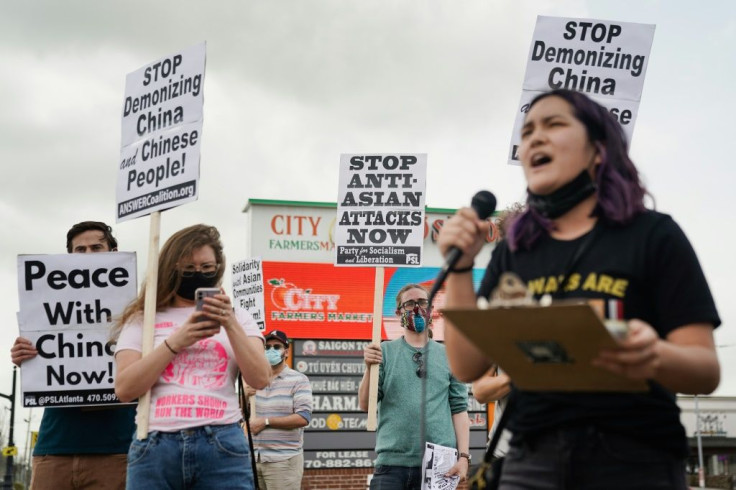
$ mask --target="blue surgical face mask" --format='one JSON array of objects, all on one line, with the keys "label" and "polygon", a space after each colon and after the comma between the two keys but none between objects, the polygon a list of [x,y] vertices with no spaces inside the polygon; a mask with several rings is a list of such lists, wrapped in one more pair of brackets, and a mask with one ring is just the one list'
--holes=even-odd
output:
[{"label": "blue surgical face mask", "polygon": [[271,366],[275,366],[281,363],[283,359],[280,351],[273,348],[268,348],[266,351],[266,357],[269,362]]}]

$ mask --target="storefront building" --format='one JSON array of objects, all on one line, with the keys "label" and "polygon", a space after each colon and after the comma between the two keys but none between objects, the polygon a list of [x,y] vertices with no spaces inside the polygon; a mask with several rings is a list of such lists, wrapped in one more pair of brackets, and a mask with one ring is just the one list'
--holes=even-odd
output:
[{"label": "storefront building", "polygon": [[681,410],[681,420],[686,430],[690,448],[690,455],[688,459],[688,471],[691,475],[691,485],[697,487],[697,477],[702,453],[703,466],[706,486],[716,488],[733,488],[736,471],[736,397],[712,396],[683,396],[678,396],[678,404]]},{"label": "storefront building", "polygon": [[[325,484],[339,480],[343,488],[364,488],[375,459],[375,432],[366,431],[367,414],[359,410],[357,390],[364,371],[363,346],[371,340],[376,267],[335,267],[334,233],[336,220],[336,203],[328,203],[251,200],[246,205],[248,256],[262,259],[265,316],[263,328],[268,331],[275,329],[284,330],[293,340],[289,358],[293,368],[309,377],[313,392],[313,417],[304,437],[305,476],[303,488],[333,488]],[[384,267],[384,283],[382,315],[382,339],[389,340],[402,336],[402,328],[395,314],[395,295],[406,283],[419,283],[430,288],[443,262],[436,245],[437,235],[444,221],[455,213],[454,209],[426,208],[425,228],[421,267]],[[470,450],[476,461],[482,459],[488,428],[492,422],[486,407],[470,397],[468,410],[471,421]],[[435,299],[433,326],[435,340],[443,341],[443,320],[439,311],[444,304],[444,291],[440,290]],[[494,227],[476,264],[488,263],[497,233]],[[478,284],[483,274],[483,268],[474,271],[474,281]]]}]

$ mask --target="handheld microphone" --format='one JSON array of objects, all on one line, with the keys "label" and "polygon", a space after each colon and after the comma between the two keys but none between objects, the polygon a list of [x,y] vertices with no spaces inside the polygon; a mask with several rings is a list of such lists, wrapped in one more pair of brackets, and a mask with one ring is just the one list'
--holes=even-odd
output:
[{"label": "handheld microphone", "polygon": [[[497,202],[495,196],[487,190],[483,190],[476,193],[471,200],[471,206],[481,220],[484,220],[491,216],[495,210]],[[456,247],[451,247],[446,255],[444,263],[435,281],[429,296],[429,303],[432,304],[434,297],[444,282],[449,272],[455,265],[462,255],[462,250]]]}]

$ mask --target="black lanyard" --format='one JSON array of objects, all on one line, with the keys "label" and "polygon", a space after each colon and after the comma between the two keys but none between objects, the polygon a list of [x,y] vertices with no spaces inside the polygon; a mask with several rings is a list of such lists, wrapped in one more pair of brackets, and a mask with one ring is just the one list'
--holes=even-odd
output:
[{"label": "black lanyard", "polygon": [[553,297],[560,298],[564,296],[564,290],[567,286],[574,269],[579,263],[583,256],[590,250],[593,243],[600,233],[600,225],[597,221],[592,229],[583,239],[578,245],[571,259],[564,270],[564,279],[557,291],[552,295]]}]

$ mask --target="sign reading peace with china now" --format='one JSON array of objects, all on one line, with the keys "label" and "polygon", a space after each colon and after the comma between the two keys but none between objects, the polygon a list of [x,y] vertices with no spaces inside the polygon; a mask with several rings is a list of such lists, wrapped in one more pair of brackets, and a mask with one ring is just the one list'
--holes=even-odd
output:
[{"label": "sign reading peace with china now", "polygon": [[18,257],[18,287],[20,308],[18,318],[21,336],[29,339],[38,351],[38,355],[23,362],[21,384],[23,404],[27,407],[48,406],[104,405],[119,403],[114,391],[115,368],[113,359],[114,347],[110,339],[110,329],[112,322],[136,296],[136,255],[129,252],[41,255],[22,255]]}]

